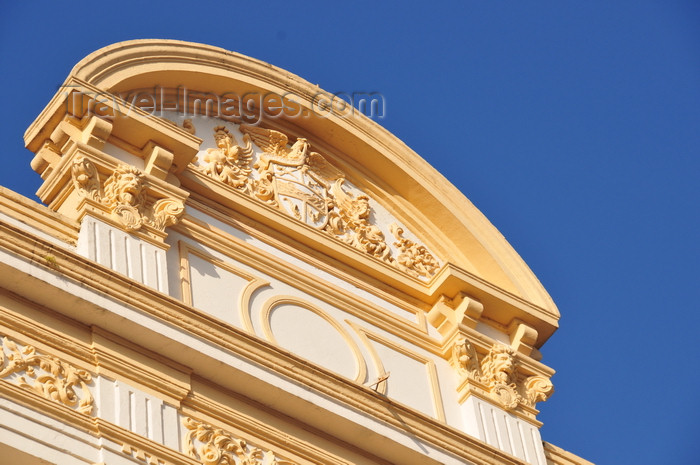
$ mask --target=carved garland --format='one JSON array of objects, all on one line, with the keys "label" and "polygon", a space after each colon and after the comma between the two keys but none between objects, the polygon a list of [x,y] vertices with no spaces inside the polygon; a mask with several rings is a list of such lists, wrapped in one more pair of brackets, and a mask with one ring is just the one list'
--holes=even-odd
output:
[{"label": "carved garland", "polygon": [[[370,200],[366,195],[354,196],[344,191],[345,174],[336,168],[317,152],[311,152],[307,139],[299,138],[289,148],[287,136],[277,131],[249,126],[241,126],[244,146],[239,145],[234,136],[223,126],[213,128],[217,147],[208,149],[198,170],[210,177],[248,194],[257,199],[279,209],[301,221],[323,231],[363,252],[390,264],[415,277],[431,278],[441,265],[425,246],[403,237],[403,229],[392,223],[390,230],[397,240],[393,243],[398,249],[398,256],[394,256],[381,230],[370,222],[371,213]],[[264,151],[251,169],[253,157],[253,142]],[[253,167],[259,176],[257,180],[252,178]]]},{"label": "carved garland", "polygon": [[239,438],[235,438],[230,434],[199,421],[185,417],[182,421],[184,427],[188,430],[183,441],[183,449],[184,453],[206,465],[298,465],[294,462],[278,458],[271,450],[266,452],[261,449],[248,445],[246,441]]},{"label": "carved garland", "polygon": [[[16,343],[4,336],[0,350],[0,378],[7,378],[14,374],[20,374],[14,379],[20,387],[33,391],[47,399],[61,403],[69,407],[76,407],[79,412],[90,415],[94,405],[94,400],[87,385],[92,382],[91,374],[53,356],[38,354],[33,346],[27,345],[21,350]],[[75,391],[76,386],[81,388],[81,396],[77,395]]]},{"label": "carved garland", "polygon": [[512,410],[521,405],[534,407],[537,402],[544,401],[553,393],[553,385],[548,378],[536,375],[525,377],[518,374],[520,366],[513,350],[509,347],[499,343],[493,345],[489,352],[480,360],[474,347],[466,338],[462,337],[456,340],[452,350],[451,363],[461,375],[481,385],[491,397],[506,410]]},{"label": "carved garland", "polygon": [[78,156],[73,160],[71,172],[74,186],[80,196],[85,197],[103,205],[123,226],[126,231],[136,231],[145,225],[149,226],[159,231],[163,231],[166,227],[176,224],[184,212],[184,204],[179,200],[164,198],[157,201],[148,209],[147,204],[147,196],[146,177],[142,172],[133,166],[125,165],[118,166],[107,180],[101,185],[97,170],[92,162],[84,157]]}]

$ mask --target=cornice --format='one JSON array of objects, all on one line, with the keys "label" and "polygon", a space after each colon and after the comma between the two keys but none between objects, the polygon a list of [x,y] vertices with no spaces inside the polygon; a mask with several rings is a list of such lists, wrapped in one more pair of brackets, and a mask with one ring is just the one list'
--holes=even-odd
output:
[{"label": "cornice", "polygon": [[7,188],[0,186],[0,212],[7,214],[9,216],[22,222],[69,245],[75,245],[77,241],[79,228],[80,226],[78,222],[58,213]]},{"label": "cornice", "polygon": [[547,461],[547,465],[594,465],[594,464],[574,454],[545,441],[543,441],[544,453]]},{"label": "cornice", "polygon": [[[64,248],[55,246],[10,225],[0,223],[0,247],[12,253],[46,272],[59,275],[93,293],[106,296],[164,323],[174,326],[186,333],[273,372],[280,376],[306,386],[313,392],[378,420],[401,431],[409,431],[418,438],[466,460],[490,464],[522,464],[523,462],[438,421],[324,369],[309,364],[292,354],[245,332],[225,325],[169,297],[86,259]],[[146,339],[135,339],[134,324],[105,312],[86,312],[85,308],[91,308],[95,305],[68,294],[42,281],[29,279],[18,281],[11,278],[6,265],[0,264],[4,287],[41,303],[43,287],[52,288],[51,307],[57,311],[84,324],[106,326],[146,347],[160,339],[163,355],[179,363],[183,355],[201,357],[201,354],[183,353],[175,344],[163,345],[164,339],[155,333],[141,333]],[[205,376],[214,376],[223,387],[236,391],[254,400],[262,394],[267,404],[282,411],[293,407],[293,398],[286,397],[284,401],[278,395],[267,397],[259,389],[265,384],[232,368],[219,365],[216,372],[201,373]],[[42,258],[49,250],[55,258],[50,265]],[[224,375],[224,370],[233,370],[229,376]],[[337,417],[337,421],[353,422]],[[315,427],[324,427],[319,421]]]}]

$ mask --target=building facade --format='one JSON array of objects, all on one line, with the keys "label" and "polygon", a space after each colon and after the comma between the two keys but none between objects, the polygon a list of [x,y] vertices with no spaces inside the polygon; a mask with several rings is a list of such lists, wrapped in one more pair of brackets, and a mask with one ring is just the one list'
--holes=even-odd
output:
[{"label": "building facade", "polygon": [[41,176],[40,205],[6,189],[0,190],[0,404],[1,456],[16,464],[192,465],[387,464],[588,464],[584,460],[541,440],[536,406],[552,394],[552,369],[542,363],[539,349],[557,328],[558,310],[533,273],[485,217],[448,181],[391,134],[340,100],[296,76],[265,63],[214,47],[177,41],[145,40],[119,43],[93,53],[80,62],[25,134],[26,147],[36,154],[30,166]]}]

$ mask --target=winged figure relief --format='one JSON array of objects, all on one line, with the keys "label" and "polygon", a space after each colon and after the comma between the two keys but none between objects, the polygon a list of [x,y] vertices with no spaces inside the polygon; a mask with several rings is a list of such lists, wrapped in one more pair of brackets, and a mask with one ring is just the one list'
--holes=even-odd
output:
[{"label": "winged figure relief", "polygon": [[[320,210],[314,206],[315,211],[308,213],[314,218],[326,218],[328,211],[333,209],[332,200],[328,198],[328,188],[333,181],[345,177],[343,173],[327,161],[321,154],[311,151],[309,141],[304,138],[299,138],[290,146],[289,138],[281,132],[254,126],[241,125],[241,130],[244,134],[248,135],[257,146],[261,148],[263,152],[254,166],[260,176],[256,184],[255,195],[270,204],[280,206],[280,192],[290,193],[291,190],[298,194],[302,191],[308,191],[302,200],[305,204],[317,206],[321,198],[325,206]],[[325,226],[326,219],[320,222],[316,221],[316,226]],[[295,209],[294,216],[298,217],[302,214],[297,215],[298,205]],[[290,182],[297,186],[289,186]]]},{"label": "winged figure relief", "polygon": [[254,167],[259,171],[269,170],[271,163],[293,167],[304,166],[316,180],[327,186],[331,182],[344,177],[343,173],[332,165],[319,153],[310,151],[310,145],[306,138],[299,138],[289,147],[289,140],[286,135],[278,131],[252,126],[241,125],[241,130],[244,134],[249,135],[253,142],[262,149],[263,153]]},{"label": "winged figure relief", "polygon": [[417,277],[431,277],[440,265],[426,248],[410,240],[401,237],[402,230],[398,231],[396,246],[400,252],[399,261],[394,257],[381,229],[370,222],[371,210],[369,197],[362,194],[354,196],[344,190],[345,174],[328,161],[320,153],[312,151],[308,139],[298,138],[291,144],[287,135],[281,132],[256,126],[240,125],[240,131],[262,151],[253,167],[257,170],[258,179],[250,182],[253,196],[286,212],[295,218],[329,234],[362,251]]},{"label": "winged figure relief", "polygon": [[214,128],[214,136],[217,147],[208,149],[202,160],[206,163],[201,169],[204,173],[229,185],[236,188],[243,189],[247,188],[252,170],[250,166],[253,152],[252,145],[249,137],[244,135],[243,140],[244,146],[239,146],[235,138],[225,126],[218,126]]}]

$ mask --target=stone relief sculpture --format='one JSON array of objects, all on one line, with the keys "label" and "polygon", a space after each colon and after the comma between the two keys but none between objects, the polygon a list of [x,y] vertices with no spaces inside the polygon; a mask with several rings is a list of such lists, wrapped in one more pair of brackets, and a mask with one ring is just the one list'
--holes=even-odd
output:
[{"label": "stone relief sculpture", "polygon": [[127,231],[138,231],[144,224],[162,232],[167,227],[176,223],[184,212],[184,205],[181,201],[167,198],[159,199],[149,209],[145,175],[137,168],[127,165],[119,165],[101,186],[97,170],[91,161],[80,156],[73,160],[71,171],[74,186],[80,195],[89,199],[101,205],[108,210]]},{"label": "stone relief sculpture", "polygon": [[143,213],[146,201],[144,185],[141,172],[132,166],[120,165],[109,178],[105,181],[104,188],[104,202],[121,221],[127,231],[134,231],[139,229],[144,222]]},{"label": "stone relief sculpture", "polygon": [[245,135],[243,139],[245,146],[239,146],[234,137],[224,126],[218,126],[214,128],[214,136],[217,147],[208,149],[204,159],[205,165],[200,169],[207,175],[236,188],[245,189],[249,186],[248,180],[251,170],[250,164],[252,159],[252,147],[249,136]]},{"label": "stone relief sculpture", "polygon": [[264,451],[259,448],[250,446],[244,439],[236,438],[222,430],[185,416],[182,423],[187,431],[183,441],[183,453],[199,461],[204,465],[231,465],[235,464],[248,465],[297,465],[293,462],[278,458],[273,451]]},{"label": "stone relief sculpture", "polygon": [[[92,381],[91,374],[53,356],[39,354],[33,346],[27,345],[20,349],[18,344],[4,336],[0,348],[0,378],[7,378],[14,374],[20,375],[13,380],[21,387],[30,390],[50,400],[58,402],[69,407],[76,407],[79,412],[90,415],[94,406],[94,399],[88,386]],[[82,392],[79,397],[74,389],[79,387]]]},{"label": "stone relief sculpture", "polygon": [[[291,144],[287,136],[279,131],[258,127],[241,125],[240,129],[243,134],[243,146],[239,146],[232,134],[224,126],[217,126],[214,131],[217,148],[208,148],[198,169],[208,176],[249,194],[253,197],[283,211],[287,214],[365,253],[389,264],[412,276],[426,279],[432,277],[440,267],[439,262],[425,247],[403,236],[404,230],[397,225],[391,225],[391,231],[396,240],[393,244],[398,252],[397,257],[389,245],[382,230],[372,222],[372,210],[369,197],[363,194],[353,195],[344,188],[345,174],[326,160],[325,156],[310,150],[310,143],[304,138],[299,138]],[[253,165],[256,176],[252,176],[253,171],[250,167],[253,152],[251,141],[263,151]]]},{"label": "stone relief sculpture", "polygon": [[74,161],[71,168],[72,179],[75,188],[83,197],[87,197],[98,202],[102,194],[99,180],[95,166],[87,159],[79,155]]},{"label": "stone relief sculpture", "polygon": [[387,246],[384,235],[378,227],[369,223],[370,212],[369,197],[362,195],[355,197],[346,193],[342,188],[344,179],[340,179],[331,186],[331,192],[336,203],[342,227],[333,232],[347,243],[362,251],[382,260],[393,263],[393,259],[390,257],[391,251]]},{"label": "stone relief sculpture", "polygon": [[404,230],[395,223],[390,226],[391,233],[395,236],[397,240],[394,244],[400,252],[396,260],[397,265],[406,272],[420,276],[430,276],[436,273],[440,266],[439,263],[426,247],[409,239],[403,237]]},{"label": "stone relief sculpture", "polygon": [[473,345],[465,337],[460,337],[455,342],[452,349],[451,364],[461,375],[476,383],[494,400],[506,410],[516,409],[520,405],[534,407],[537,402],[546,400],[553,393],[553,385],[548,378],[536,375],[528,376],[519,375],[520,365],[512,348],[500,343],[494,344],[489,351],[480,361]]}]

